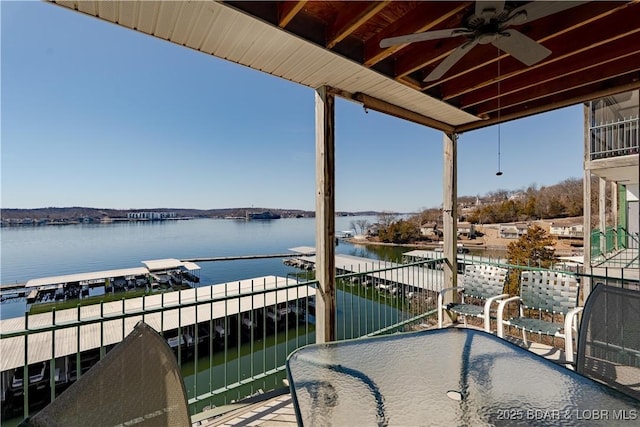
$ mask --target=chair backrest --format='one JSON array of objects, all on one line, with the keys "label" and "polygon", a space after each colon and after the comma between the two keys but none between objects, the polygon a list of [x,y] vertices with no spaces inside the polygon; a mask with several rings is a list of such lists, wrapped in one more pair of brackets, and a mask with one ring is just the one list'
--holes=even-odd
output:
[{"label": "chair backrest", "polygon": [[144,323],[139,322],[130,334],[85,374],[47,406],[31,418],[24,421],[21,426],[115,426],[122,425],[151,426],[191,426],[185,388],[175,356],[166,342],[157,332]]},{"label": "chair backrest", "polygon": [[576,307],[578,299],[578,293],[579,285],[576,276],[569,274],[555,271],[545,270],[524,270],[520,276],[520,296],[525,307],[537,309],[553,313],[565,314],[571,309]]},{"label": "chair backrest", "polygon": [[484,264],[466,264],[465,271],[462,280],[462,284],[465,288],[465,293],[470,296],[485,299],[502,294],[506,279],[508,270],[504,268],[496,266]]},{"label": "chair backrest", "polygon": [[583,375],[602,381],[615,388],[640,400],[640,289],[637,290],[602,284],[598,284],[587,299],[582,316],[578,340],[576,370]]}]

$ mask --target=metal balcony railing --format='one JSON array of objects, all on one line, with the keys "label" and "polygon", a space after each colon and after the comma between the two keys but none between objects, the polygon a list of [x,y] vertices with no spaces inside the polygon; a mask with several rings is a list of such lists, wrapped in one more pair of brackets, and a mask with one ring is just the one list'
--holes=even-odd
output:
[{"label": "metal balcony railing", "polygon": [[[286,357],[296,348],[315,342],[315,298],[317,282],[313,278],[313,271],[305,271],[295,278],[270,276],[260,279],[198,288],[33,315],[2,324],[0,343],[2,347],[1,376],[3,420],[24,418],[53,399],[102,357],[128,333],[139,320],[143,320],[161,333],[173,349],[180,366],[192,413],[197,413],[210,407],[224,405],[251,395],[282,387]],[[438,291],[443,287],[443,258],[438,258],[400,264],[371,260],[350,265],[337,263],[336,303],[337,311],[336,333],[340,340],[415,329],[436,324],[436,307]],[[459,264],[486,263],[510,266],[498,261],[459,254]],[[594,283],[608,279],[585,275]],[[517,268],[536,268],[531,265]]]},{"label": "metal balcony railing", "polygon": [[[197,413],[209,407],[222,405],[263,391],[282,387],[286,356],[296,348],[315,342],[315,292],[317,285],[311,270],[295,278],[269,276],[265,278],[158,294],[32,315],[26,313],[23,318],[4,320],[0,332],[1,359],[0,378],[3,420],[25,418],[51,401],[124,338],[141,319],[160,332],[174,351],[181,369],[192,413]],[[423,266],[436,264],[432,261],[403,265],[372,261],[366,265],[343,266],[337,279],[337,335],[341,340],[403,330],[423,321],[424,317],[434,310],[441,271]]]},{"label": "metal balcony railing", "polygon": [[592,265],[596,265],[605,263],[609,266],[613,267],[640,268],[639,253],[639,237],[637,233],[630,233],[624,228],[619,226],[617,227],[607,227],[604,233],[598,229],[591,231],[591,253]]},{"label": "metal balcony railing", "polygon": [[599,125],[591,127],[590,159],[593,160],[623,156],[638,153],[640,142],[640,119],[636,117]]}]

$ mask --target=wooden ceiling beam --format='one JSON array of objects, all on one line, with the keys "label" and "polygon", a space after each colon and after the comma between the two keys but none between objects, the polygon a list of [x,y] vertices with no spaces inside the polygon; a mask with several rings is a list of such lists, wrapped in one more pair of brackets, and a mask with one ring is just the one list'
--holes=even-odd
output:
[{"label": "wooden ceiling beam", "polygon": [[355,2],[349,3],[352,9],[351,11],[341,11],[336,22],[328,30],[328,40],[326,46],[329,50],[332,48],[356,30],[388,5],[391,0],[368,2]]},{"label": "wooden ceiling beam", "polygon": [[498,123],[502,123],[565,107],[616,94],[634,90],[640,89],[640,75],[637,79],[627,78],[628,81],[624,83],[613,84],[608,87],[602,87],[602,84],[596,84],[584,87],[571,91],[571,93],[565,93],[558,95],[552,99],[546,99],[529,105],[525,108],[515,108],[502,114],[499,118],[495,116],[487,120],[465,124],[455,128],[455,133],[461,133],[494,125]]},{"label": "wooden ceiling beam", "polygon": [[306,0],[302,0],[298,1],[283,1],[278,3],[278,26],[281,28],[285,28],[294,17],[300,12],[307,2]]},{"label": "wooden ceiling beam", "polygon": [[379,44],[382,39],[399,35],[417,33],[431,30],[440,24],[452,19],[453,21],[460,20],[464,11],[474,3],[470,2],[464,2],[459,4],[455,4],[451,2],[419,2],[415,9],[410,12],[387,27],[382,29],[378,34],[365,42],[364,51],[364,58],[363,65],[367,67],[371,67],[376,64],[408,46],[410,44],[404,44],[388,47],[390,48],[380,48]]},{"label": "wooden ceiling beam", "polygon": [[[438,81],[425,86],[425,91],[438,86],[442,94],[449,99],[454,98],[487,85],[493,84],[499,79],[496,74],[497,66],[497,60],[501,62],[501,74],[500,79],[506,79],[514,73],[528,72],[560,56],[561,52],[565,52],[574,48],[577,41],[588,44],[593,44],[604,41],[597,38],[616,30],[607,29],[621,17],[627,16],[626,20],[629,24],[631,14],[626,13],[630,3],[619,4],[614,10],[608,2],[596,2],[571,9],[571,13],[559,16],[552,15],[542,20],[540,26],[534,26],[535,22],[530,24],[532,29],[527,35],[543,44],[553,52],[551,56],[541,63],[526,67],[506,53],[500,52],[500,55],[486,56],[487,51],[481,49],[477,46],[459,63],[446,75]],[[556,28],[554,32],[550,35],[548,28]],[[399,69],[395,74],[403,72]],[[401,66],[400,58],[397,65]],[[590,43],[584,41],[589,38]]]},{"label": "wooden ceiling beam", "polygon": [[602,79],[583,85],[574,87],[554,93],[544,97],[532,99],[525,104],[511,106],[505,110],[505,115],[513,114],[520,110],[536,109],[546,105],[554,108],[559,108],[559,106],[573,105],[577,102],[570,104],[564,104],[566,99],[576,99],[579,95],[583,98],[582,102],[585,102],[603,97],[628,91],[640,87],[640,75],[639,71],[626,73],[612,78]]},{"label": "wooden ceiling beam", "polygon": [[355,93],[351,99],[361,103],[366,108],[406,120],[432,128],[447,132],[451,132],[454,128],[450,125],[396,105],[362,93]]},{"label": "wooden ceiling beam", "polygon": [[577,73],[564,77],[551,80],[542,85],[533,86],[526,91],[521,91],[505,96],[500,96],[498,105],[498,99],[493,99],[480,104],[476,108],[476,113],[480,116],[492,115],[498,112],[498,106],[503,110],[526,104],[530,102],[560,94],[569,91],[594,84],[616,79],[629,74],[633,75],[640,71],[640,50],[632,55],[626,56],[610,62],[604,66],[595,68],[589,72]]},{"label": "wooden ceiling beam", "polygon": [[540,68],[534,73],[530,73],[529,78],[523,79],[506,78],[500,82],[500,91],[498,95],[497,83],[466,94],[456,99],[456,105],[463,109],[467,109],[500,96],[506,96],[521,91],[527,90],[536,86],[545,84],[555,79],[567,77],[577,73],[583,73],[599,67],[606,67],[607,63],[636,54],[636,52],[628,52],[628,46],[640,46],[640,30],[628,36],[623,37],[594,50],[586,50],[563,61],[554,62]]}]

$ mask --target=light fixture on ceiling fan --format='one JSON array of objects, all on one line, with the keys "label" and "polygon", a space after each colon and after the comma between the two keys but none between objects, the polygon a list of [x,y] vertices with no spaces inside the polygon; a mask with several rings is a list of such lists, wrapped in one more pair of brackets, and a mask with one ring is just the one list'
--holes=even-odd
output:
[{"label": "light fixture on ceiling fan", "polygon": [[490,1],[476,0],[474,13],[465,20],[465,27],[440,30],[404,35],[382,39],[380,43],[380,48],[386,48],[394,45],[463,36],[468,39],[443,60],[423,81],[431,81],[438,80],[469,51],[478,44],[492,44],[528,66],[535,64],[550,55],[551,51],[539,43],[520,32],[513,29],[507,29],[512,25],[521,25],[588,2],[572,1],[536,1],[514,8],[505,8],[505,1]]}]

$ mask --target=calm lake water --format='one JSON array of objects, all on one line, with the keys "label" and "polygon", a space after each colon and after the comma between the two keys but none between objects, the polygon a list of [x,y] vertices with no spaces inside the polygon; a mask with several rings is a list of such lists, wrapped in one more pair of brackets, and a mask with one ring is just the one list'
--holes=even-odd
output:
[{"label": "calm lake water", "polygon": [[[258,221],[201,219],[157,222],[127,222],[107,224],[84,224],[59,226],[2,228],[0,283],[23,283],[33,278],[143,266],[140,261],[167,258],[187,259],[192,258],[276,254],[289,253],[288,249],[299,246],[315,246],[315,219],[300,218]],[[308,323],[294,328],[242,341],[241,345],[230,345],[228,350],[203,355],[185,362],[181,366],[188,399],[201,394],[250,377],[256,372],[262,372],[282,365],[286,356],[294,349],[315,340],[314,324]],[[357,288],[358,294],[337,290],[337,315],[340,337],[362,335],[397,321],[401,313],[372,289]],[[269,259],[199,262],[201,285],[210,285],[269,275],[285,276],[300,271],[283,264],[283,258]],[[262,382],[248,384],[200,403],[195,407],[200,410],[207,405],[220,405],[256,392],[257,386],[266,390],[282,386],[284,370],[266,377]],[[395,247],[366,247],[341,241],[336,249],[337,253],[388,260],[398,261],[407,248]],[[0,304],[0,319],[23,315],[26,306],[23,298]],[[350,230],[352,221],[360,219],[376,222],[376,217],[337,217],[336,230]],[[1,427],[13,427],[21,421],[19,410],[16,416],[2,420]]]},{"label": "calm lake water", "polygon": [[[143,266],[140,261],[167,258],[186,259],[190,258],[272,254],[289,253],[288,249],[297,246],[315,246],[315,218],[284,218],[275,220],[256,220],[252,221],[203,219],[150,222],[122,222],[107,224],[83,224],[62,226],[20,227],[5,228],[1,229],[0,284],[22,283],[35,278]],[[222,283],[269,275],[285,276],[298,270],[283,264],[283,258],[208,262],[199,262],[201,285]],[[336,249],[338,253],[382,259],[397,260],[402,252],[408,249],[389,247],[367,247],[341,242]],[[24,313],[24,300],[0,304],[0,318],[20,316]],[[371,223],[377,222],[377,217],[336,217],[336,231],[349,230],[353,221],[364,218]]]}]

